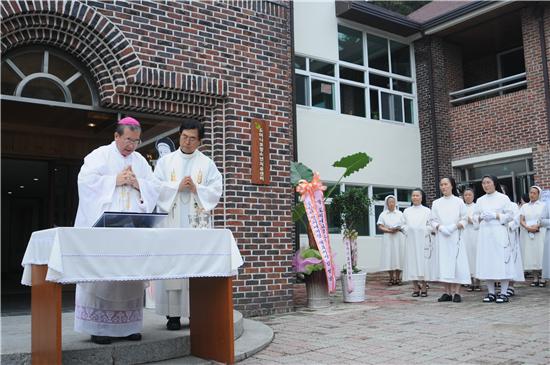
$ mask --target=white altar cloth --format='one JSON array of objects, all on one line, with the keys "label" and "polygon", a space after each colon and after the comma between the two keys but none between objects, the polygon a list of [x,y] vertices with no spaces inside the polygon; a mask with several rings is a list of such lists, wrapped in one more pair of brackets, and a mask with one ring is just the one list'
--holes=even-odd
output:
[{"label": "white altar cloth", "polygon": [[46,280],[63,284],[102,281],[156,280],[201,277],[226,277],[236,275],[237,268],[244,264],[230,229],[136,228],[100,228],[60,227],[33,232],[22,261],[24,269],[21,283],[29,286],[33,283],[31,265],[48,265]]}]

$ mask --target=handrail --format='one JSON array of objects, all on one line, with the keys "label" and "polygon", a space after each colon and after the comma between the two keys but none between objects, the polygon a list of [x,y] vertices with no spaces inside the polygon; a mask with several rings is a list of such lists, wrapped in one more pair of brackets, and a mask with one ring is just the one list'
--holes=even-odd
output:
[{"label": "handrail", "polygon": [[[455,104],[473,99],[476,99],[484,96],[502,92],[503,91],[523,86],[527,84],[526,77],[526,72],[496,80],[457,91],[449,93],[451,104]],[[512,84],[502,85],[503,84],[515,80],[521,80]],[[473,94],[467,95],[468,94],[480,90],[484,90]],[[492,88],[487,90],[488,87],[499,86]]]},{"label": "handrail", "polygon": [[492,86],[501,84],[505,82],[512,81],[518,79],[525,78],[526,74],[525,72],[518,74],[485,83],[464,89],[449,93],[451,97],[462,94]]}]

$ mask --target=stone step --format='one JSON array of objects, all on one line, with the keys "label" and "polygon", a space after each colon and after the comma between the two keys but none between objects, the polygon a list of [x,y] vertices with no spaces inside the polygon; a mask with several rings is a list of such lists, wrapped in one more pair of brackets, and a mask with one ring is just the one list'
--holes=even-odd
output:
[{"label": "stone step", "polygon": [[[153,310],[144,309],[144,328],[142,332],[143,337],[141,341],[134,342],[128,341],[118,341],[110,345],[98,345],[91,342],[88,336],[74,331],[74,313],[62,313],[63,350],[63,364],[85,364],[89,365],[98,364],[134,364],[154,362],[174,358],[181,358],[190,354],[190,343],[188,323],[182,321],[185,329],[178,331],[166,331],[165,326],[165,319],[161,316],[156,315]],[[31,316],[11,316],[2,318],[2,345],[1,364],[31,364],[30,346]],[[245,328],[244,320],[241,313],[234,311],[234,337],[239,340],[243,335]],[[194,361],[192,357],[185,361]]]}]

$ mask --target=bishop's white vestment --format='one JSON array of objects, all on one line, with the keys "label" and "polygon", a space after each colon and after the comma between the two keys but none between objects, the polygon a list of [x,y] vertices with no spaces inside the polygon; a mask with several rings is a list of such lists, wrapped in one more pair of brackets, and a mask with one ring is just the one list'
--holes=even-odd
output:
[{"label": "bishop's white vestment", "polygon": [[[144,157],[135,151],[125,158],[119,151],[116,145],[113,141],[110,145],[99,147],[86,156],[78,177],[79,204],[75,221],[75,227],[91,227],[105,211],[126,212],[153,212],[160,192],[160,183],[154,176],[151,168]],[[129,281],[127,282],[102,282],[77,284],[75,304],[75,330],[87,334],[99,336],[124,337],[142,331],[144,281]],[[116,187],[116,177],[130,165],[139,183],[140,191],[125,185]]]},{"label": "bishop's white vestment", "polygon": [[[161,212],[169,213],[165,226],[173,228],[185,228],[190,227],[189,216],[202,211],[210,212],[219,202],[223,190],[222,177],[214,162],[197,149],[189,155],[179,149],[158,159],[154,174],[164,184],[156,208]],[[188,279],[182,279],[176,280],[154,281],[155,310],[158,314],[173,317],[189,317]],[[187,176],[191,177],[197,189],[196,194],[186,190],[178,193],[179,183]]]}]

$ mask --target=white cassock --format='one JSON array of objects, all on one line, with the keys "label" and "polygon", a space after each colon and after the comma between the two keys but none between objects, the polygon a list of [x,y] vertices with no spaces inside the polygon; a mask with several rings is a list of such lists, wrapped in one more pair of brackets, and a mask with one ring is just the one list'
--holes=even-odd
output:
[{"label": "white cassock", "polygon": [[[467,215],[466,224],[463,232],[462,233],[462,240],[464,241],[468,258],[469,268],[471,275],[475,274],[476,266],[477,244],[479,228],[479,225],[477,221],[473,220],[473,216],[475,211],[476,203],[469,204],[465,204],[467,211]],[[472,223],[468,222],[472,219]]]},{"label": "white cassock", "polygon": [[[525,228],[521,227],[520,230],[520,242],[522,254],[524,270],[538,270],[542,269],[542,260],[544,244],[544,240],[546,235],[546,230],[542,229],[535,233],[529,234]],[[537,224],[545,208],[545,204],[539,200],[533,202],[535,203],[530,202],[523,205],[520,209],[520,213],[524,218],[527,225],[532,225]]]},{"label": "white cassock", "polygon": [[[153,212],[160,192],[160,183],[154,176],[151,168],[144,157],[135,151],[125,158],[119,151],[114,141],[109,145],[99,147],[86,156],[78,177],[79,204],[75,221],[75,227],[91,227],[104,211],[129,212]],[[142,331],[144,281],[130,281],[128,282],[105,282],[77,284],[75,302],[75,330],[92,335],[101,336],[122,337]],[[116,186],[116,176],[130,165],[139,182],[140,191],[128,186]]]},{"label": "white cassock", "polygon": [[[402,270],[404,266],[404,236],[402,232],[398,232],[394,233],[384,233],[382,240],[381,260],[380,271],[398,270]],[[402,221],[403,213],[396,207],[393,211],[385,210],[380,214],[377,224],[382,224],[387,227],[391,227],[402,226]]]},{"label": "white cassock", "polygon": [[[448,236],[438,231],[436,234],[436,240],[439,252],[439,276],[438,280],[442,282],[459,284],[469,284],[471,280],[467,255],[465,245],[462,239],[463,229],[457,229]],[[467,210],[463,200],[453,195],[448,197],[444,196],[434,201],[432,207],[432,228],[436,230],[437,225],[450,226],[460,223],[466,227],[467,215]]]},{"label": "white cassock", "polygon": [[[475,277],[482,280],[514,280],[517,276],[514,264],[513,245],[508,234],[508,223],[512,221],[514,217],[512,208],[512,204],[508,196],[499,192],[495,192],[490,194],[486,194],[478,199],[474,219],[479,222],[479,230],[476,269]],[[487,212],[494,213],[498,213],[500,219],[484,220],[480,221],[480,217]]]},{"label": "white cassock", "polygon": [[[196,149],[192,154],[185,154],[179,149],[162,157],[156,164],[154,174],[164,184],[157,205],[158,211],[169,213],[165,227],[184,228],[189,227],[189,215],[195,214],[197,210],[210,211],[217,205],[222,194],[223,187],[222,177],[213,161]],[[173,317],[189,317],[189,310],[188,279],[180,279],[176,280],[154,281],[155,309],[157,314]],[[181,180],[190,175],[197,188],[197,193],[192,193],[188,191],[178,192],[178,188]]]},{"label": "white cassock", "polygon": [[436,261],[433,246],[432,229],[430,224],[431,214],[430,209],[421,205],[408,207],[403,213],[403,229],[405,233],[405,243],[404,266],[403,277],[405,281],[418,280],[424,280],[429,281],[437,279],[437,269],[435,266]]},{"label": "white cassock", "polygon": [[542,227],[541,230],[546,229],[546,233],[545,237],[543,254],[542,267],[542,277],[546,279],[550,279],[550,218],[550,202],[547,201],[545,204],[545,208],[542,213],[540,218],[540,222]]},{"label": "white cassock", "polygon": [[511,247],[511,258],[509,258],[513,261],[514,271],[514,276],[513,280],[519,282],[525,281],[522,256],[521,253],[520,243],[519,239],[520,215],[518,206],[514,202],[510,202],[510,208],[512,212],[513,219],[508,223],[508,236],[510,241]]}]

